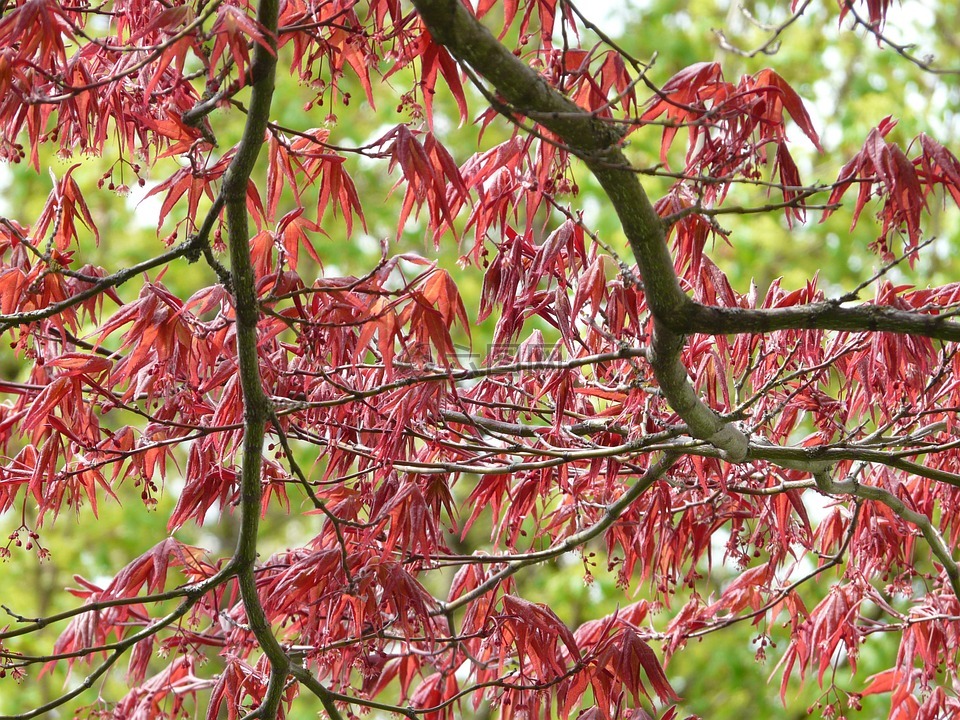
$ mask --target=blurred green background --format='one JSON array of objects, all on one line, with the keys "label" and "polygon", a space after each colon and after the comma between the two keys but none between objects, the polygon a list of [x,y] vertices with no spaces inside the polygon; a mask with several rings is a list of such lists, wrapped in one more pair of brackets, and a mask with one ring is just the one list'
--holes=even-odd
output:
[{"label": "blurred green background", "polygon": [[[957,152],[960,83],[939,81],[862,35],[838,26],[837,4],[831,0],[817,2],[782,36],[778,53],[747,58],[724,49],[714,29],[722,28],[727,42],[746,50],[761,46],[771,35],[755,23],[777,24],[788,17],[790,3],[654,0],[631,2],[604,1],[580,8],[639,59],[657,58],[649,77],[660,86],[678,70],[696,62],[720,61],[728,81],[769,66],[786,78],[806,101],[827,152],[820,157],[795,125],[790,133],[804,180],[832,182],[843,162],[859,149],[867,133],[887,114],[901,119],[892,137],[905,143],[922,130]],[[51,557],[40,563],[36,550],[10,543],[11,556],[0,565],[0,597],[5,606],[22,615],[38,617],[74,606],[77,601],[62,589],[76,585],[75,574],[100,583],[165,536],[165,522],[176,500],[178,470],[173,467],[156,509],[146,509],[135,487],[119,487],[120,504],[104,499],[97,520],[87,508],[42,525],[39,541]],[[756,281],[762,294],[775,277],[794,289],[818,273],[821,287],[839,294],[869,276],[879,261],[867,248],[878,232],[868,213],[852,232],[849,213],[839,212],[822,224],[813,212],[809,223],[788,230],[781,214],[720,218],[733,240],[706,250],[741,293]],[[666,673],[682,697],[679,718],[691,713],[715,720],[749,717],[799,718],[814,714],[823,693],[811,679],[801,688],[795,677],[787,693],[789,711],[780,703],[778,662],[786,643],[782,635],[758,657],[757,628],[745,622],[690,644],[670,660]],[[74,162],[83,163],[73,176],[82,184],[104,240],[99,248],[87,243],[83,260],[114,270],[162,251],[155,225],[156,199],[139,202],[143,190],[124,197],[96,184],[117,158],[58,158],[44,149],[41,160],[59,176]],[[378,262],[380,238],[393,238],[402,194],[387,195],[393,180],[386,176],[387,162],[348,158],[347,164],[364,204],[369,233],[355,227],[349,238],[341,220],[328,213],[322,224],[326,235],[313,238],[325,268],[307,266],[300,271],[309,282],[310,272],[361,275]],[[396,105],[408,77],[402,73],[374,87],[379,104],[371,110],[358,83],[347,77],[351,104],[304,110],[310,94],[292,77],[280,77],[274,119],[296,129],[327,126],[334,144],[360,146],[407,117]],[[578,559],[530,569],[517,580],[524,597],[549,604],[571,626],[648,595],[650,589],[636,584],[624,593],[607,572],[600,547],[589,548],[600,557],[589,584]],[[907,2],[892,11],[888,33],[944,67],[960,67],[960,6],[950,0]],[[934,203],[925,228],[938,238],[913,270],[902,266],[892,276],[900,281],[926,285],[950,281],[958,246],[957,213],[942,213]],[[422,253],[455,274],[469,314],[475,320],[483,276],[474,268],[457,269],[461,249],[449,234],[436,249],[421,224],[411,224],[390,251]],[[508,137],[509,130],[501,120],[490,125],[478,147],[479,125],[459,123],[455,105],[441,80],[436,98],[437,131],[458,162]],[[0,213],[29,225],[39,213],[51,186],[50,176],[22,166],[1,167]],[[83,677],[82,665],[69,678],[60,670],[40,676],[35,667],[19,685],[10,677],[0,680],[0,711],[13,714],[43,704]],[[597,186],[581,167],[576,172],[581,194],[574,202],[605,241],[626,254],[624,239]],[[846,661],[838,662],[838,686],[857,691],[872,672],[889,667],[897,648],[893,638],[874,637],[861,649],[858,678],[850,680]],[[315,533],[315,518],[274,514],[264,522],[262,554],[302,541]],[[231,517],[176,533],[180,540],[207,548],[218,557],[229,552],[234,535]],[[180,264],[161,281],[182,298],[217,280],[203,263]],[[654,167],[659,157],[659,130],[653,127],[632,136],[628,152],[637,166]],[[717,538],[717,564],[702,569],[701,595],[710,596],[739,573],[720,562],[724,538]],[[223,148],[237,141],[244,116],[219,110],[210,119]],[[75,705],[97,706],[97,696],[115,700],[123,691],[122,664]],[[5,345],[0,353],[0,379],[22,381],[30,368]],[[9,646],[30,655],[48,652],[62,625]],[[686,598],[677,596],[650,619],[662,631]],[[35,522],[27,505],[23,514],[0,519],[3,535]],[[882,696],[865,700],[862,717],[886,717],[888,699]],[[307,696],[295,703],[291,718],[314,718],[320,708]],[[492,334],[489,322],[472,328],[473,350],[482,352]],[[489,537],[482,518],[463,544],[467,549],[482,546]],[[805,587],[807,608],[814,607],[835,575],[828,575],[821,586]],[[168,159],[149,172],[147,190],[176,166]],[[764,194],[738,191],[731,201],[764,203]],[[650,178],[646,185],[654,199],[666,191],[667,182]],[[118,291],[126,300],[137,296],[135,281]],[[588,48],[597,40],[587,31],[582,44]],[[465,482],[455,490],[464,498],[470,489]],[[203,671],[216,672],[216,658]],[[475,114],[485,106],[474,97]],[[50,717],[70,717],[67,709]]]}]

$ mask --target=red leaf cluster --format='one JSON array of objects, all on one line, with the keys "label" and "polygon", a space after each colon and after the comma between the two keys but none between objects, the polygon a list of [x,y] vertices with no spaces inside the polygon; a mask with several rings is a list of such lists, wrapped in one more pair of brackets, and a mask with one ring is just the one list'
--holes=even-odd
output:
[{"label": "red leaf cluster", "polygon": [[[198,5],[118,0],[108,7],[16,0],[0,21],[0,156],[40,165],[44,144],[66,155],[115,152],[117,159],[100,184],[119,191],[113,175],[179,163],[145,192],[160,199],[159,224],[189,238],[135,268],[101,269],[80,259],[104,223],[74,164],[58,176],[37,218],[0,221],[0,319],[18,376],[0,379],[0,510],[23,519],[8,541],[46,556],[39,535],[68,507],[84,522],[132,494],[153,510],[161,493],[175,495],[166,528],[177,534],[235,515],[248,533],[262,517],[291,516],[287,549],[213,557],[170,536],[105,580],[76,579],[82,603],[61,631],[45,666],[109,663],[128,651],[127,692],[109,707],[117,718],[179,717],[207,701],[209,717],[244,717],[276,687],[281,716],[309,684],[273,676],[266,634],[292,662],[276,672],[308,672],[337,702],[446,720],[489,702],[503,718],[674,718],[679,700],[656,654],[746,619],[758,628],[761,658],[784,624],[782,695],[795,675],[828,684],[841,661],[855,671],[859,646],[875,632],[898,633],[897,665],[870,680],[860,695],[891,694],[891,717],[937,717],[956,712],[957,605],[949,556],[960,540],[960,354],[950,338],[960,285],[921,289],[875,276],[875,297],[846,315],[814,277],[792,291],[776,281],[739,292],[707,252],[708,240],[730,236],[716,217],[723,212],[785,212],[787,225],[804,222],[808,196],[828,192],[826,218],[856,185],[853,224],[873,197],[880,201],[881,254],[892,257],[888,234],[903,231],[910,260],[923,239],[923,215],[939,192],[960,204],[960,160],[927,134],[902,149],[883,120],[830,188],[804,187],[788,142],[788,118],[821,151],[819,137],[799,94],[772,69],[727,82],[718,63],[691,65],[639,102],[637,68],[617,48],[576,48],[577,11],[554,0],[474,2],[476,17],[503,16],[501,35],[540,76],[538,91],[559,90],[585,111],[576,126],[610,129],[610,154],[629,134],[660,126],[660,163],[672,187],[655,206],[673,243],[675,278],[619,258],[619,241],[596,236],[570,202],[585,153],[543,126],[557,119],[485,98],[477,123],[490,135],[502,110],[523,125],[462,162],[444,145],[442,92],[462,124],[475,100],[454,57],[399,0],[285,0],[275,38],[256,19],[252,4],[233,0]],[[249,251],[254,299],[238,303],[235,279],[221,264],[223,188],[243,151],[217,145],[215,109],[244,108],[239,90],[260,80],[250,58],[276,43],[277,57],[305,83],[303,127],[286,127],[270,117],[263,139],[266,173],[242,192],[252,237],[231,238],[232,251]],[[382,257],[365,275],[338,277],[319,244],[376,227],[358,156],[395,182],[398,237],[421,228],[439,246],[446,234],[473,233],[462,258],[484,272],[473,290],[437,262],[383,243]],[[625,590],[642,584],[650,598],[574,627],[521,574],[560,557],[578,557],[586,581],[605,571]],[[648,297],[677,281],[686,295],[677,312],[704,305],[719,318],[763,318],[745,332],[697,334],[650,313]],[[370,105],[399,86],[389,104],[402,115],[353,148],[337,112],[351,106],[350,86]],[[687,422],[696,403],[750,438],[749,452],[738,462]],[[650,350],[667,327],[695,401],[675,402]],[[259,450],[240,355],[255,358],[266,419],[266,446]],[[738,182],[772,186],[783,200],[760,209],[725,205]],[[220,283],[179,293],[170,277],[185,260],[204,261]],[[470,297],[490,328],[490,346],[470,349]],[[665,240],[652,215],[634,244]],[[867,2],[869,22],[882,25],[889,2]],[[932,537],[948,549],[932,563],[921,552]],[[238,340],[237,322],[251,316],[256,331]],[[649,613],[674,604],[667,623]],[[816,577],[839,584],[812,590]]]},{"label": "red leaf cluster", "polygon": [[[843,167],[828,201],[831,205],[838,202],[854,182],[858,185],[858,194],[853,213],[852,228],[856,225],[867,201],[874,196],[883,200],[878,216],[881,222],[880,235],[874,246],[886,262],[894,259],[887,237],[893,231],[906,231],[905,249],[912,265],[916,259],[916,249],[921,240],[921,216],[923,211],[929,209],[928,199],[938,186],[949,194],[960,207],[960,162],[951,152],[929,136],[921,133],[914,142],[919,146],[919,154],[911,160],[898,145],[885,139],[897,122],[887,116],[868,136],[861,151]],[[823,213],[827,218],[834,210],[829,209]]]}]

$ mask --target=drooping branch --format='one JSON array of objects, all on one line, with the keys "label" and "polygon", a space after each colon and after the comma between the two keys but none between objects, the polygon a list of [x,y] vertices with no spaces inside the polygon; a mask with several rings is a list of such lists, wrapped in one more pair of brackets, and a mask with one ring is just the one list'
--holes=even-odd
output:
[{"label": "drooping branch", "polygon": [[0,633],[0,640],[33,633],[55,623],[70,619],[86,613],[98,614],[102,611],[114,607],[155,603],[180,598],[179,604],[172,611],[133,634],[101,648],[84,648],[82,652],[43,656],[42,661],[47,662],[55,658],[89,656],[96,652],[110,652],[105,659],[77,685],[47,703],[27,713],[12,715],[0,715],[0,720],[25,720],[47,714],[77,697],[94,685],[117,661],[139,642],[154,636],[183,617],[210,592],[227,581],[234,572],[227,566],[210,577],[195,583],[164,592],[132,597],[123,597],[91,602],[73,609],[41,618],[25,618],[14,613],[4,605],[2,609],[19,622],[29,622],[29,625]]},{"label": "drooping branch", "polygon": [[862,485],[853,478],[838,481],[834,479],[828,470],[813,473],[818,487],[822,492],[830,494],[846,494],[859,498],[882,503],[903,520],[917,527],[923,535],[937,559],[941,562],[955,595],[960,599],[960,569],[942,535],[927,516],[910,508],[904,501],[886,489],[869,485]]},{"label": "drooping branch", "polygon": [[201,599],[202,593],[185,598],[174,610],[138,632],[132,634],[115,644],[115,649],[102,661],[98,667],[74,687],[52,700],[28,712],[12,715],[0,715],[0,720],[25,720],[46,715],[56,710],[88,690],[122,657],[137,643],[154,635],[186,615],[189,610]]},{"label": "drooping branch", "polygon": [[545,562],[570,552],[602,534],[608,528],[645,492],[658,480],[662,478],[676,462],[678,455],[667,453],[659,461],[652,463],[645,473],[618,499],[607,507],[601,519],[589,527],[568,537],[553,547],[540,551],[526,553],[523,558],[509,561],[503,569],[495,573],[471,590],[443,606],[443,612],[449,614],[490,591],[505,579],[510,577],[525,567]]},{"label": "drooping branch", "polygon": [[36,310],[13,313],[6,315],[0,314],[0,334],[12,328],[49,318],[78,305],[89,299],[97,297],[114,288],[152,269],[163,266],[181,257],[193,258],[202,248],[200,241],[195,238],[190,238],[159,255],[105,277],[89,287],[64,300]]}]

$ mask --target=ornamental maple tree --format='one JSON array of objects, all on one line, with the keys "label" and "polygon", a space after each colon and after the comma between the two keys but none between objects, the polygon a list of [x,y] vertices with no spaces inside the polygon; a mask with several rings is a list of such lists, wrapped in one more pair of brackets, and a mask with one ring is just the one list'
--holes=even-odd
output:
[{"label": "ornamental maple tree", "polygon": [[[890,718],[950,718],[959,712],[960,570],[954,556],[960,535],[959,284],[919,288],[896,282],[898,267],[917,263],[933,242],[924,221],[937,204],[960,205],[960,160],[929,133],[898,144],[893,117],[880,118],[832,182],[807,182],[793,142],[826,153],[807,102],[774,68],[733,79],[716,61],[693,65],[668,78],[628,53],[568,0],[369,0],[78,1],[9,0],[0,15],[0,154],[55,177],[40,216],[0,218],[0,330],[28,377],[2,380],[0,510],[19,521],[7,549],[25,543],[44,560],[43,532],[73,517],[95,524],[101,505],[138,496],[149,511],[161,494],[176,494],[165,537],[106,579],[75,577],[73,609],[37,618],[12,608],[0,637],[0,696],[12,696],[18,680],[68,668],[71,677],[57,698],[13,718],[37,717],[63,707],[94,718],[284,718],[309,694],[336,720],[364,711],[443,720],[490,708],[502,718],[674,718],[681,700],[662,663],[692,640],[745,621],[756,626],[763,650],[782,625],[789,641],[778,653],[783,702],[791,677],[825,687],[824,715],[847,712],[868,695],[889,694]],[[710,248],[738,241],[723,216],[778,215],[785,244],[796,227],[843,212],[853,226],[876,214],[878,270],[851,288],[734,288]],[[365,210],[395,201],[398,232],[420,227],[438,247],[459,243],[462,270],[383,243],[382,260],[355,277],[324,271],[317,238],[336,232],[344,247],[366,228]],[[564,556],[591,573],[613,571],[625,593],[616,612],[571,625],[516,581]],[[123,203],[124,176],[158,199],[163,250],[130,267],[98,266],[89,260],[126,242],[103,232],[91,193]],[[841,21],[925,71],[944,71],[886,35],[889,1],[839,2]],[[860,645],[878,634],[898,638],[897,662],[849,692],[830,692],[838,664],[856,667]],[[338,130],[362,102],[373,108],[391,94],[395,122],[360,147],[342,143]],[[577,181],[589,175],[598,183],[623,235],[603,238],[583,219]],[[292,72],[312,96],[296,127],[279,122],[275,82]],[[263,521],[303,515],[315,530],[284,550],[263,547]],[[218,519],[236,518],[232,551],[218,556],[180,538]],[[476,154],[462,158],[444,142],[450,109],[485,130]],[[163,280],[193,262],[207,268],[210,284],[183,298]],[[359,191],[352,170],[358,157],[392,175],[378,198]],[[116,157],[97,191],[75,178],[85,156]],[[796,0],[760,51],[767,52],[814,3]],[[115,673],[127,690],[77,707],[87,690]],[[457,283],[470,272],[483,275],[478,308],[467,307]],[[631,154],[631,141],[656,136],[660,161],[645,165]],[[59,634],[43,655],[25,653],[21,643],[53,625]],[[474,318],[492,326],[490,347],[463,349]],[[741,571],[713,593],[703,582],[717,563]],[[242,137],[233,145],[220,138],[225,117],[243,117]],[[49,148],[79,164],[49,165]],[[667,623],[652,616],[656,605],[672,607]],[[768,193],[760,202],[743,202],[750,189]]]}]

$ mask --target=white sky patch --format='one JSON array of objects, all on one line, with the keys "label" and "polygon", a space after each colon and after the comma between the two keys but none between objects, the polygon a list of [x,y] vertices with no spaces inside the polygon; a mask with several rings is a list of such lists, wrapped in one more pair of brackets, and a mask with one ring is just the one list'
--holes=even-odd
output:
[{"label": "white sky patch", "polygon": [[132,213],[134,221],[137,227],[156,230],[159,220],[163,199],[161,193],[147,198],[148,193],[160,183],[148,181],[143,187],[133,183],[125,199],[128,209]]},{"label": "white sky patch", "polygon": [[10,186],[13,177],[12,173],[6,164],[0,163],[0,214],[5,216],[11,213],[12,207],[6,196],[4,190]]},{"label": "white sky patch", "polygon": [[624,24],[628,19],[635,18],[641,13],[645,11],[645,6],[649,4],[643,0],[590,0],[590,2],[579,4],[578,8],[603,31],[613,37],[619,37],[622,33]]},{"label": "white sky patch", "polygon": [[353,242],[362,253],[371,254],[379,253],[381,245],[379,240],[373,236],[366,233],[360,233],[354,236]]}]

